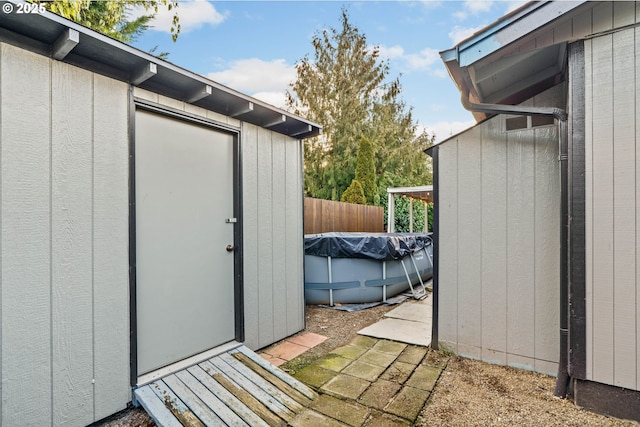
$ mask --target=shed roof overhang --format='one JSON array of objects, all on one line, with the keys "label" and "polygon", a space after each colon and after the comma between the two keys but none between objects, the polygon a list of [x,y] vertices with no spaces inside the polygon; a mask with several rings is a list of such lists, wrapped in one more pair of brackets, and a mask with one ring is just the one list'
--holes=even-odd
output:
[{"label": "shed roof overhang", "polygon": [[[530,2],[481,30],[452,48],[439,53],[464,100],[474,103],[503,104],[516,105],[553,86],[564,80],[566,68],[566,38],[550,38],[544,43],[530,43],[535,35],[541,35],[552,28],[561,26],[566,15],[589,2],[582,1],[548,1],[546,2]],[[489,117],[487,113],[474,112],[474,117],[478,122]]]},{"label": "shed roof overhang", "polygon": [[[129,82],[135,86],[196,105],[206,109],[272,130],[276,132],[300,139],[316,136],[321,133],[321,126],[291,113],[270,105],[140,50],[49,12],[40,13],[18,14],[14,12],[0,14],[0,40],[119,80]],[[16,1],[0,1],[0,7],[9,2],[15,7]]]},{"label": "shed roof overhang", "polygon": [[433,203],[433,186],[429,185],[429,186],[403,187],[388,188],[387,190],[388,194],[400,195],[423,201],[429,203]]}]

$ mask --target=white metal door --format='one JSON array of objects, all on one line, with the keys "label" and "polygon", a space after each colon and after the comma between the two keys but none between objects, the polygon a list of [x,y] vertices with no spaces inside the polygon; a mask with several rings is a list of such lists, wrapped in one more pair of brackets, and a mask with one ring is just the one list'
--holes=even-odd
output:
[{"label": "white metal door", "polygon": [[137,337],[137,362],[139,375],[218,346],[235,338],[234,310],[234,254],[226,249],[234,243],[233,223],[226,220],[233,217],[233,136],[217,130],[138,109],[135,119],[135,169]]}]

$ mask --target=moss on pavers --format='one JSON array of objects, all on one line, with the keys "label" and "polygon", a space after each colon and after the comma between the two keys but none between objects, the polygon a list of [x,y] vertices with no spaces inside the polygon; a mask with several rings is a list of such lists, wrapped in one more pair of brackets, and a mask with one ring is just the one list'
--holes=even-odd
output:
[{"label": "moss on pavers", "polygon": [[362,395],[358,401],[364,405],[382,410],[391,400],[401,388],[400,384],[390,381],[379,379],[371,385]]},{"label": "moss on pavers", "polygon": [[446,367],[449,360],[449,356],[434,350],[429,350],[426,356],[423,360],[421,364],[424,365],[437,367],[442,368]]},{"label": "moss on pavers", "polygon": [[427,348],[413,345],[408,345],[400,355],[397,360],[401,362],[409,363],[414,365],[418,365],[423,359],[427,353]]},{"label": "moss on pavers", "polygon": [[310,386],[315,388],[319,388],[337,375],[337,372],[319,367],[314,364],[309,365],[292,375],[295,377],[295,378]]},{"label": "moss on pavers", "polygon": [[356,400],[361,395],[364,390],[368,388],[371,383],[365,380],[348,375],[342,374],[338,374],[320,388],[321,391],[338,397],[342,397]]},{"label": "moss on pavers", "polygon": [[443,369],[439,368],[425,365],[421,365],[417,366],[413,373],[405,385],[421,389],[427,391],[432,391]]},{"label": "moss on pavers", "polygon": [[346,358],[331,353],[324,356],[313,363],[313,365],[336,372],[339,372],[352,363],[354,360]]},{"label": "moss on pavers", "polygon": [[410,426],[412,423],[406,420],[387,413],[379,412],[375,411],[367,421],[364,426],[367,427],[403,427]]},{"label": "moss on pavers", "polygon": [[343,427],[347,425],[310,409],[306,408],[298,414],[296,416],[289,424],[290,426],[295,427],[307,427],[311,426],[334,427]]},{"label": "moss on pavers", "polygon": [[346,374],[369,381],[374,381],[384,372],[385,368],[383,367],[362,362],[360,360],[356,360],[348,366],[342,370],[342,373]]},{"label": "moss on pavers", "polygon": [[358,427],[362,425],[368,417],[371,411],[370,409],[364,406],[324,394],[322,394],[312,402],[311,408],[321,413],[354,427]]},{"label": "moss on pavers", "polygon": [[358,359],[359,361],[379,366],[386,368],[393,363],[397,356],[392,354],[384,353],[371,349],[366,352]]},{"label": "moss on pavers", "polygon": [[407,344],[402,343],[388,340],[379,340],[371,349],[378,351],[385,353],[391,354],[397,356],[407,347]]},{"label": "moss on pavers", "polygon": [[391,381],[396,382],[400,384],[404,384],[406,380],[410,377],[413,371],[416,367],[416,365],[398,361],[396,361],[391,365],[390,365],[384,373],[379,377],[382,379]]},{"label": "moss on pavers", "polygon": [[370,337],[361,335],[357,335],[350,343],[351,345],[360,347],[369,348],[373,347],[379,340],[375,338]]},{"label": "moss on pavers", "polygon": [[404,386],[389,405],[385,409],[385,411],[406,419],[413,421],[416,419],[423,407],[430,393],[426,391],[412,387]]},{"label": "moss on pavers", "polygon": [[359,346],[351,345],[347,345],[345,346],[339,347],[330,352],[332,354],[336,354],[345,358],[355,360],[365,352],[367,351],[368,347]]}]

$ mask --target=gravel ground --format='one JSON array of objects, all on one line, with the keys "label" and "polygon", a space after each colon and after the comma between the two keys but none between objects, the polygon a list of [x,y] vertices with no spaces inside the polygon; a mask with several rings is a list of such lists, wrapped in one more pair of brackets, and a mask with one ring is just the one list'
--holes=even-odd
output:
[{"label": "gravel ground", "polygon": [[[552,394],[555,382],[553,377],[507,367],[497,366],[452,356],[419,418],[416,426],[563,426],[640,426],[638,423],[611,418],[588,412],[576,407],[571,400],[555,399]],[[377,321],[395,306],[380,306],[357,312],[348,312],[307,305],[305,331],[317,333],[329,338],[300,357],[316,358],[350,342],[360,329]],[[140,409],[129,409],[97,425],[107,427],[154,426],[153,421]]]}]

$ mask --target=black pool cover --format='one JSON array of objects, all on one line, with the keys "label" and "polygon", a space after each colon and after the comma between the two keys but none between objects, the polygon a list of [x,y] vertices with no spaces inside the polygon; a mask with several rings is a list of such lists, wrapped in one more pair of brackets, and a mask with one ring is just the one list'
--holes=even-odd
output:
[{"label": "black pool cover", "polygon": [[366,258],[380,260],[402,259],[409,254],[432,244],[431,233],[357,233],[333,232],[328,233],[305,235],[305,254],[319,256],[341,258]]}]

